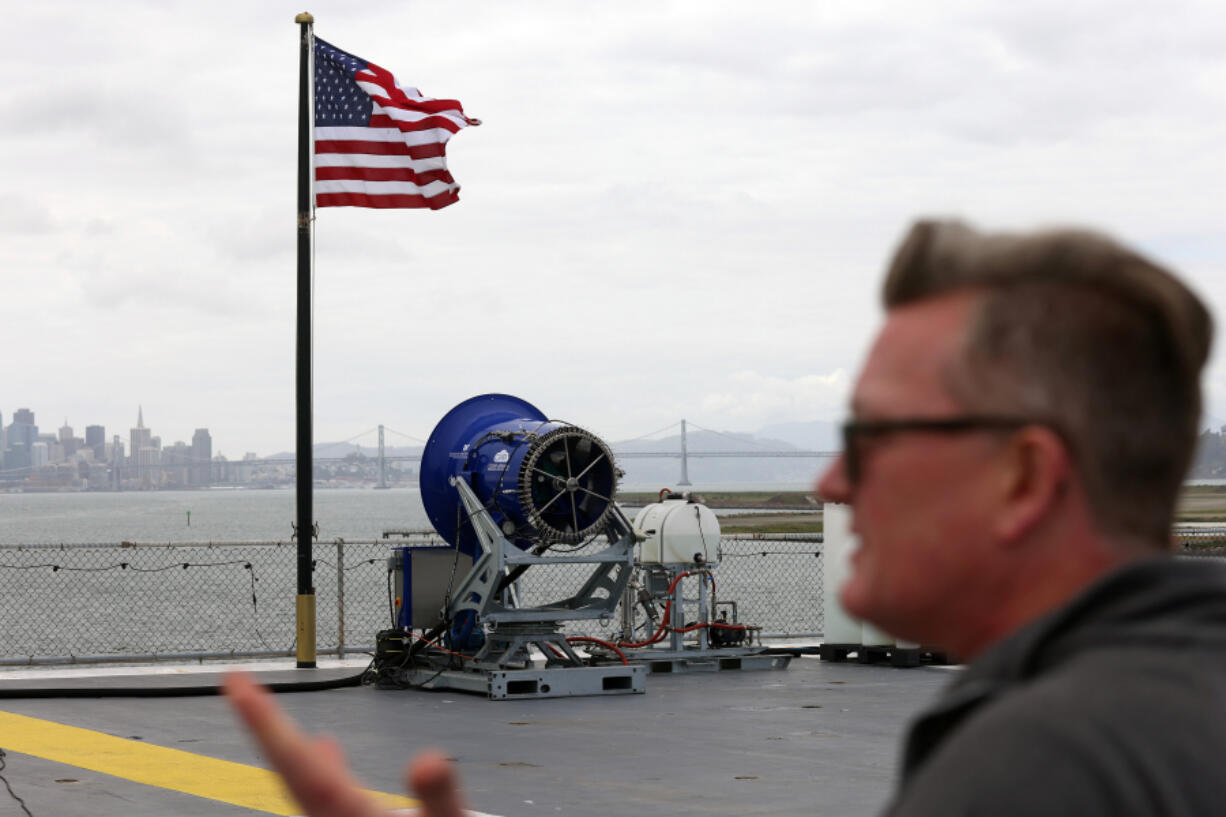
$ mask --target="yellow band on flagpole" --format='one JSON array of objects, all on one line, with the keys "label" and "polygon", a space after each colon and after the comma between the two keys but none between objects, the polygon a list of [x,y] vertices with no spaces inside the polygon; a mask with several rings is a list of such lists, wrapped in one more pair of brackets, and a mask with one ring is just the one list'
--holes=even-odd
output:
[{"label": "yellow band on flagpole", "polygon": [[317,655],[316,648],[316,598],[314,594],[302,594],[297,596],[297,668],[312,668],[316,666]]}]

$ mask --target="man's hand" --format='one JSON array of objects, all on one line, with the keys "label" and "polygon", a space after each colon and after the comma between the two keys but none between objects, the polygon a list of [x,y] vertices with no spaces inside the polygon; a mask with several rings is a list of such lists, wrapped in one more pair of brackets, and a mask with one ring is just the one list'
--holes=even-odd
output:
[{"label": "man's hand", "polygon": [[[224,689],[233,706],[295,798],[310,817],[385,817],[389,815],[359,785],[347,767],[340,745],[330,737],[312,737],[303,732],[281,709],[270,694],[244,673],[232,673],[225,678]],[[451,763],[439,752],[425,752],[413,759],[406,771],[407,784],[420,800],[422,817],[464,817]]]}]

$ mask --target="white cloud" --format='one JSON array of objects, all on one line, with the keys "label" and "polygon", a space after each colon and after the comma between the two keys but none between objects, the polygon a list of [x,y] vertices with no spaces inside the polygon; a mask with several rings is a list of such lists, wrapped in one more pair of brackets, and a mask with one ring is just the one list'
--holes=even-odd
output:
[{"label": "white cloud", "polygon": [[[684,418],[721,430],[748,431],[767,423],[833,418],[842,412],[848,381],[879,318],[876,292],[884,261],[909,221],[919,214],[956,214],[993,228],[1061,221],[1096,225],[1153,251],[1189,277],[1218,312],[1226,299],[1226,223],[1211,191],[1226,187],[1226,15],[1209,2],[1140,3],[771,2],[631,0],[611,5],[540,0],[422,4],[321,2],[313,10],[320,34],[434,96],[456,97],[486,125],[457,134],[447,151],[462,202],[438,213],[321,210],[316,221],[316,439],[343,439],[378,422],[421,437],[453,403],[482,391],[507,390],[614,439],[634,437]],[[208,425],[220,451],[267,451],[293,447],[294,206],[297,38],[292,9],[218,0],[203,17],[186,3],[120,0],[105,6],[49,0],[12,14],[0,67],[0,224],[6,337],[39,338],[10,362],[1,409],[26,404],[42,414],[127,428],[140,401],[166,440]],[[1206,382],[1212,412],[1226,417],[1226,376],[1215,361]]]},{"label": "white cloud", "polygon": [[58,226],[49,209],[40,201],[33,197],[24,194],[0,193],[0,234],[22,235],[29,236],[49,234],[57,230]]},{"label": "white cloud", "polygon": [[720,390],[706,393],[701,397],[700,407],[708,425],[717,417],[723,422],[722,428],[753,429],[770,423],[797,420],[835,420],[845,409],[851,380],[842,368],[825,375],[805,375],[793,378],[771,376],[752,371],[737,371],[720,384]]}]

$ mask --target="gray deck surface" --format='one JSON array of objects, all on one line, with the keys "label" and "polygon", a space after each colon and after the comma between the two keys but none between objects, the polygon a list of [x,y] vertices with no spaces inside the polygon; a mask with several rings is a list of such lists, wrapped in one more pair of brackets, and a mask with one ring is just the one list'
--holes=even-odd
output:
[{"label": "gray deck surface", "polygon": [[[383,691],[367,687],[281,695],[283,706],[313,730],[331,733],[342,741],[360,778],[369,788],[401,793],[403,761],[418,748],[438,746],[456,758],[471,809],[507,817],[608,817],[612,815],[872,815],[885,803],[892,785],[899,737],[905,723],[949,680],[950,669],[931,667],[902,670],[884,666],[830,663],[807,657],[794,660],[788,670],[648,675],[647,694],[563,699],[496,701],[457,692]],[[219,697],[0,700],[0,709],[241,763],[263,765]],[[219,816],[265,814],[9,751],[5,776],[36,817],[135,817],[175,815]],[[0,687],[82,684],[123,686],[214,683],[217,675],[163,676],[142,674],[84,680],[0,680]],[[352,668],[261,672],[261,680],[335,677],[355,672]],[[22,813],[0,786],[0,814]]]}]

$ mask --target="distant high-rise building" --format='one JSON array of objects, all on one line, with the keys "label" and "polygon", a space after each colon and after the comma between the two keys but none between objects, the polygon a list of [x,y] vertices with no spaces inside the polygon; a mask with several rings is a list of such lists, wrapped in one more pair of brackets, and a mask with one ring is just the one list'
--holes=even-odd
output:
[{"label": "distant high-rise building", "polygon": [[143,408],[138,406],[138,424],[130,430],[130,442],[129,449],[133,457],[143,448],[150,447],[152,443],[152,434],[151,430],[145,427],[143,421]]},{"label": "distant high-rise building", "polygon": [[113,438],[110,448],[110,456],[112,489],[122,491],[125,459],[124,446],[121,438],[117,433]]},{"label": "distant high-rise building", "polygon": [[146,446],[133,453],[132,456],[136,464],[141,487],[146,488],[156,488],[160,486],[160,477],[161,453],[160,449],[150,446]]},{"label": "distant high-rise building", "polygon": [[8,447],[3,453],[3,468],[7,471],[12,471],[20,469],[25,469],[30,467],[30,450],[24,442],[16,442]]},{"label": "distant high-rise building", "polygon": [[[46,461],[40,464],[59,463],[64,461],[64,446],[60,442],[56,434],[50,433],[39,434],[35,446],[40,442],[45,444],[47,454]],[[31,465],[36,466],[39,464],[32,460]]]},{"label": "distant high-rise building", "polygon": [[67,422],[66,417],[64,424],[59,430],[58,434],[59,454],[53,455],[52,462],[72,460],[78,450],[84,447],[84,440],[74,436],[73,429]]},{"label": "distant high-rise building", "polygon": [[191,483],[197,485],[209,485],[212,481],[212,459],[211,436],[207,428],[197,428],[194,433],[192,440],[192,452],[193,468]]},{"label": "distant high-rise building", "polygon": [[93,450],[95,461],[100,463],[106,461],[106,442],[105,427],[100,425],[88,425],[85,430],[85,446]]},{"label": "distant high-rise building", "polygon": [[73,458],[77,452],[85,448],[84,439],[73,436],[60,441],[60,446],[62,447],[64,459],[68,460]]},{"label": "distant high-rise building", "polygon": [[151,455],[142,455],[142,451],[152,448],[152,435],[150,429],[145,428],[143,421],[143,407],[138,406],[138,419],[137,426],[130,429],[129,462],[132,467],[128,471],[128,475],[144,484],[149,481],[144,479],[146,467],[151,464]]},{"label": "distant high-rise building", "polygon": [[21,445],[27,453],[31,450],[39,435],[34,413],[28,409],[22,408],[14,412],[12,422],[7,428],[6,438],[7,448],[12,448]]},{"label": "distant high-rise building", "polygon": [[189,484],[192,474],[192,447],[181,441],[161,450],[161,469],[162,483],[169,487],[182,487]]}]

